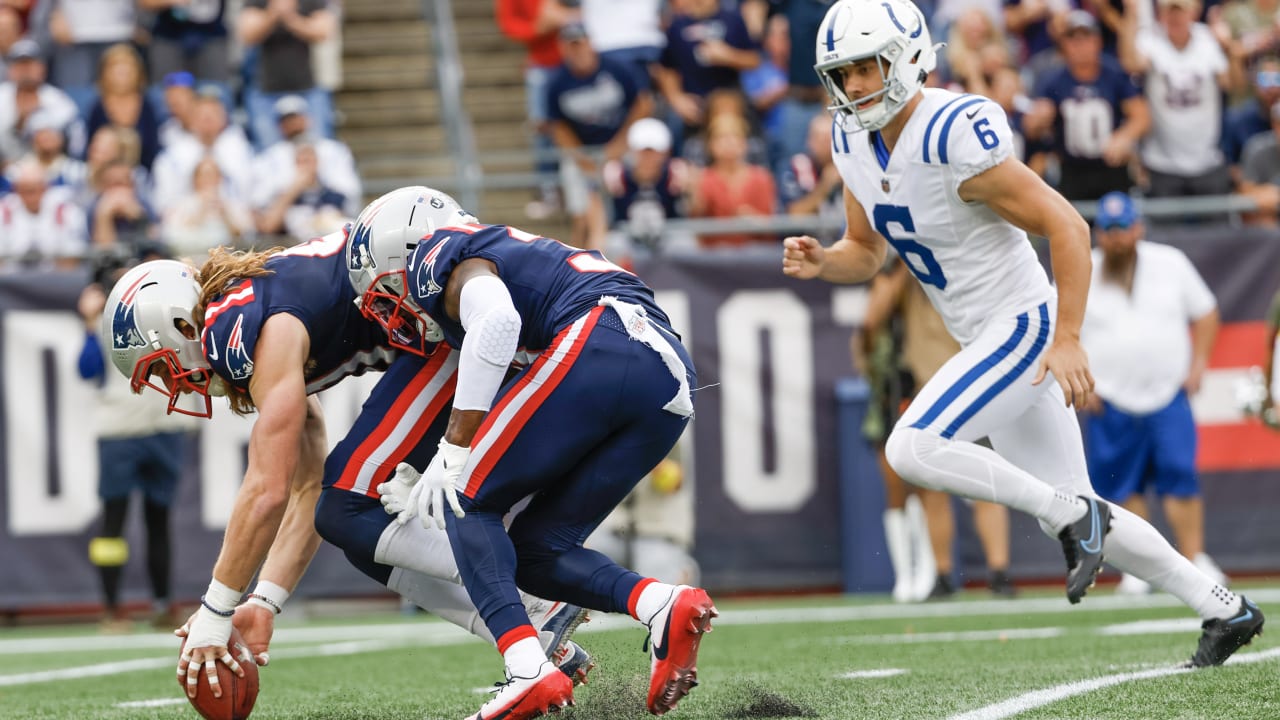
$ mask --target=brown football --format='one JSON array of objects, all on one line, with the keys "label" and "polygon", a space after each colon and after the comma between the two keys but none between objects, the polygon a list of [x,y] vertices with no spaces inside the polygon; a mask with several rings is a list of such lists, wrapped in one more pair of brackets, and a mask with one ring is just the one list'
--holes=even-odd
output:
[{"label": "brown football", "polygon": [[[230,651],[245,672],[245,677],[241,678],[223,663],[219,662],[217,668],[222,697],[215,697],[208,683],[208,675],[202,670],[199,674],[196,697],[188,699],[192,706],[207,720],[244,720],[248,718],[254,706],[259,690],[259,675],[258,668],[239,630],[233,629],[229,642]],[[177,678],[185,696],[186,680],[185,675]],[[184,650],[186,640],[182,642]]]}]

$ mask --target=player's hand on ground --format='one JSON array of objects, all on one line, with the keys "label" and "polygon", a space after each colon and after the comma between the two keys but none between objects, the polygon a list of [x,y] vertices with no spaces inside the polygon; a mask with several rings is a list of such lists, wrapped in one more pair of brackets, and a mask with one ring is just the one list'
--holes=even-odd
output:
[{"label": "player's hand on ground", "polygon": [[791,236],[784,239],[783,270],[784,274],[800,279],[811,279],[817,277],[821,271],[825,256],[825,249],[815,238],[808,236]]},{"label": "player's hand on ground", "polygon": [[441,529],[446,529],[444,510],[446,501],[456,518],[461,518],[465,516],[456,494],[456,485],[469,456],[469,447],[454,445],[442,439],[438,447],[437,453],[422,476],[419,486],[426,488],[417,494],[417,512],[424,527],[430,530],[433,522]]},{"label": "player's hand on ground", "polygon": [[246,602],[238,607],[232,620],[234,626],[241,634],[257,665],[266,667],[269,663],[269,645],[274,629],[275,610]]},{"label": "player's hand on ground", "polygon": [[1033,385],[1037,385],[1044,380],[1047,374],[1051,373],[1061,386],[1068,406],[1083,408],[1088,406],[1094,386],[1094,380],[1089,370],[1087,356],[1078,339],[1056,338],[1043,357]]},{"label": "player's hand on ground", "polygon": [[244,677],[246,673],[229,651],[228,643],[232,627],[232,617],[221,617],[202,607],[184,627],[186,631],[186,642],[177,667],[178,678],[185,678],[186,693],[190,699],[197,695],[199,672],[204,671],[215,697],[221,697],[222,693],[216,664],[221,661],[240,677]]},{"label": "player's hand on ground", "polygon": [[415,491],[420,475],[409,463],[400,463],[391,479],[377,486],[381,503],[388,514],[395,515],[398,523],[402,525],[416,514],[417,495]]}]

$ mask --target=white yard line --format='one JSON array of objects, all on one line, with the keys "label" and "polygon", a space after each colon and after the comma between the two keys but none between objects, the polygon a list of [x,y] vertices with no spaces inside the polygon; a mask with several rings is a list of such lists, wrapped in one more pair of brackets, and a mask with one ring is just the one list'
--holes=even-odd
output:
[{"label": "white yard line", "polygon": [[[854,635],[826,638],[819,641],[825,644],[854,645],[882,645],[924,643],[938,643],[1035,639],[1043,639],[1059,637],[1067,632],[1061,627],[1045,627],[1041,628],[1019,628],[965,631],[920,632],[876,635]],[[813,641],[805,641],[806,646]]]},{"label": "white yard line", "polygon": [[174,697],[170,698],[161,698],[145,700],[121,702],[113,705],[118,708],[154,708],[182,704],[187,702],[186,697]]},{"label": "white yard line", "polygon": [[892,677],[904,674],[909,670],[898,668],[885,668],[878,669],[855,671],[840,674],[836,676],[839,679],[871,679]]},{"label": "white yard line", "polygon": [[[1194,672],[1191,668],[1165,667],[1110,675],[1067,683],[1023,694],[992,705],[952,716],[949,720],[1002,720],[1072,697],[1128,682]],[[1280,648],[1273,648],[1265,651],[1235,655],[1226,662],[1231,665],[1246,664],[1267,661],[1280,656]]]}]

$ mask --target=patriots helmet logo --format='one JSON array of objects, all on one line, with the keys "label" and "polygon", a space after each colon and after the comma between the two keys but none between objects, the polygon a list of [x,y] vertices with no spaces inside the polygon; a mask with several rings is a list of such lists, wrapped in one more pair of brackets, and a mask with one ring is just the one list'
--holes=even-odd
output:
[{"label": "patriots helmet logo", "polygon": [[145,347],[146,343],[136,324],[134,302],[138,291],[147,278],[145,273],[124,293],[113,314],[111,343],[113,350],[125,350]]},{"label": "patriots helmet logo", "polygon": [[361,270],[366,257],[371,261],[373,257],[370,245],[371,228],[370,224],[358,222],[349,234],[347,257],[349,270],[356,271]]},{"label": "patriots helmet logo", "polygon": [[452,237],[444,234],[437,243],[420,255],[422,244],[415,250],[410,260],[410,265],[417,288],[417,294],[419,298],[427,298],[442,291],[442,287],[437,281],[435,275],[435,268],[436,262],[442,250]]}]

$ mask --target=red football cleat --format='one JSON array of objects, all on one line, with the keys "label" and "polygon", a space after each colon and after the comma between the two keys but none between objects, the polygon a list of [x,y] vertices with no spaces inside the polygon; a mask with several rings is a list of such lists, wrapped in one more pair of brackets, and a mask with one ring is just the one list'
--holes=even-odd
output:
[{"label": "red football cleat", "polygon": [[647,704],[648,710],[655,715],[661,715],[675,708],[679,701],[697,684],[696,660],[702,634],[711,631],[711,620],[719,615],[708,594],[703,589],[686,586],[677,586],[666,604],[649,621],[651,645],[651,676]]},{"label": "red football cleat", "polygon": [[495,697],[484,704],[476,715],[472,716],[467,720],[524,720],[558,712],[564,707],[573,705],[572,681],[550,661],[545,661],[539,667],[537,674],[532,677],[517,677],[508,675],[508,681],[500,686]]}]

